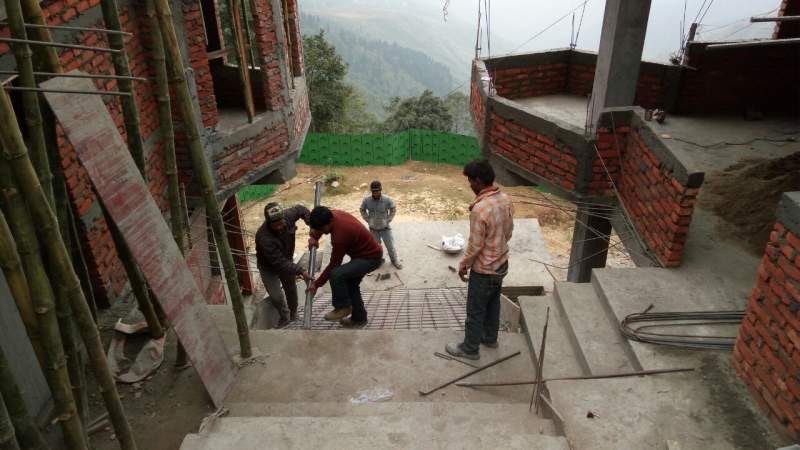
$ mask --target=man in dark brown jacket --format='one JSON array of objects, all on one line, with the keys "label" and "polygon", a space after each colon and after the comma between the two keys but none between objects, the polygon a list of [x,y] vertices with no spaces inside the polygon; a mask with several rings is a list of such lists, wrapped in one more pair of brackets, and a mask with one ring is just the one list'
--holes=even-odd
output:
[{"label": "man in dark brown jacket", "polygon": [[265,221],[258,230],[256,234],[256,245],[257,265],[269,299],[271,303],[279,312],[279,318],[278,327],[284,327],[291,321],[295,320],[297,315],[298,299],[296,280],[299,276],[308,281],[310,277],[303,267],[293,262],[295,244],[296,222],[301,219],[308,225],[310,211],[300,204],[283,210],[277,202],[265,205]]}]

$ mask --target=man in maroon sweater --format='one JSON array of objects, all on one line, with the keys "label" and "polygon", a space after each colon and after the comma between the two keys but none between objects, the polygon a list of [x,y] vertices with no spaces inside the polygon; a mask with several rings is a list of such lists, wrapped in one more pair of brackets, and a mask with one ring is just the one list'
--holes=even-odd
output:
[{"label": "man in maroon sweater", "polygon": [[[343,326],[350,327],[360,326],[367,323],[367,314],[360,291],[360,283],[366,275],[381,266],[383,262],[381,246],[367,229],[356,217],[343,211],[330,209],[320,205],[312,210],[309,221],[311,229],[309,243],[309,247],[317,247],[319,238],[325,234],[331,234],[332,251],[330,263],[310,287],[308,291],[314,293],[330,279],[334,310],[327,313],[325,319],[331,321],[339,321]],[[350,262],[342,264],[344,255],[350,256]]]}]

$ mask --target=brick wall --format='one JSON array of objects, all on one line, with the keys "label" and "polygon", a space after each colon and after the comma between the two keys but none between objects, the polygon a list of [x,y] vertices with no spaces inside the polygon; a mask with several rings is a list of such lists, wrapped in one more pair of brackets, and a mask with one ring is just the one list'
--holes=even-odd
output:
[{"label": "brick wall", "polygon": [[690,176],[686,179],[680,179],[663,155],[654,148],[658,144],[657,137],[642,125],[631,126],[621,160],[621,171],[617,185],[621,200],[631,217],[632,222],[648,247],[665,267],[676,267],[680,265],[699,188],[702,183],[702,176]]},{"label": "brick wall", "polygon": [[[773,38],[778,39],[795,38],[800,37],[800,24],[796,21],[788,21],[786,22],[777,22],[774,29]],[[778,16],[787,16],[800,15],[800,1],[796,0],[782,0],[778,12]]]},{"label": "brick wall", "polygon": [[293,100],[293,124],[294,130],[295,148],[290,149],[290,151],[299,151],[302,141],[300,137],[308,128],[311,118],[310,106],[309,101],[307,88],[304,84],[302,87],[295,90]]},{"label": "brick wall", "polygon": [[224,190],[255,170],[259,169],[268,162],[286,153],[289,147],[289,134],[285,123],[281,122],[274,125],[265,127],[260,133],[229,146],[214,155],[213,166],[217,175],[217,181],[219,189]]},{"label": "brick wall", "polygon": [[512,161],[527,170],[546,179],[555,185],[567,190],[575,190],[577,184],[578,162],[572,149],[550,136],[532,131],[493,112],[491,121],[492,125],[488,140],[491,151]]},{"label": "brick wall", "polygon": [[614,196],[614,187],[619,184],[621,171],[621,158],[627,143],[627,138],[631,127],[626,126],[617,126],[613,129],[609,127],[599,127],[597,132],[598,136],[593,148],[595,152],[592,162],[592,173],[588,188],[590,196]]},{"label": "brick wall", "polygon": [[189,51],[190,64],[194,72],[198,98],[203,124],[207,128],[216,125],[218,120],[217,106],[212,76],[206,50],[205,28],[199,0],[183,0],[182,4],[186,41]]},{"label": "brick wall", "polygon": [[800,193],[796,192],[791,194],[784,194],[779,207],[779,216],[758,269],[758,275],[733,352],[733,363],[737,373],[745,382],[753,396],[778,430],[795,440],[800,439]]},{"label": "brick wall", "polygon": [[486,93],[482,92],[483,81],[480,79],[486,74],[485,67],[482,62],[477,60],[473,62],[470,95],[470,110],[475,130],[480,142],[482,142],[484,138],[486,123],[486,100],[484,96]]},{"label": "brick wall", "polygon": [[299,13],[297,5],[297,0],[287,0],[288,10],[286,13],[288,17],[290,38],[292,45],[290,50],[293,64],[292,70],[293,76],[301,76],[304,72],[304,64],[302,50],[302,39],[299,19]]},{"label": "brick wall", "polygon": [[271,0],[254,0],[256,13],[255,30],[256,42],[259,48],[262,71],[262,77],[264,77],[264,88],[265,104],[269,110],[278,110],[286,104],[282,92],[285,87],[281,74],[281,67],[280,54],[283,50],[278,42],[277,31]]},{"label": "brick wall", "polygon": [[494,86],[498,95],[511,99],[523,98],[555,94],[565,92],[567,79],[567,64],[559,62],[511,68],[489,70],[493,77]]}]

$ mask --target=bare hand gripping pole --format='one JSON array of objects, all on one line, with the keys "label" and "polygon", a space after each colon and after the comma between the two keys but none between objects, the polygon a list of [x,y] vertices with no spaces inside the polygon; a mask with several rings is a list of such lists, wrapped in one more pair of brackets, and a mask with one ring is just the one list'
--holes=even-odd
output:
[{"label": "bare hand gripping pole", "polygon": [[[306,295],[304,311],[304,329],[311,329],[312,307],[314,294],[310,292],[306,292]],[[312,283],[315,276],[317,248],[310,248],[309,265],[308,272],[312,281],[307,281],[307,288]],[[320,206],[322,186],[322,182],[317,182],[315,186],[314,207]]]}]

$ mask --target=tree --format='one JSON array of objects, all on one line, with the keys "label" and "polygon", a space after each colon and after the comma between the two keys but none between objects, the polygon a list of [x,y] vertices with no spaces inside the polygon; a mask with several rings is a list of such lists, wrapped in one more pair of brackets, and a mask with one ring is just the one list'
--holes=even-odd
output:
[{"label": "tree", "polygon": [[412,128],[435,130],[449,132],[453,126],[453,117],[442,99],[433,95],[430,90],[426,90],[418,97],[410,97],[402,100],[398,97],[393,98],[387,108],[389,116],[384,123],[384,131],[389,132],[403,131]]},{"label": "tree", "polygon": [[347,71],[347,66],[331,44],[327,42],[324,36],[324,30],[317,34],[303,37],[303,49],[306,66],[306,80],[309,92],[309,100],[312,118],[311,130],[317,132],[331,132],[335,127],[337,120],[343,116],[347,98],[352,95],[352,88],[343,81]]},{"label": "tree", "polygon": [[453,118],[453,124],[451,132],[458,134],[474,136],[474,127],[470,113],[469,104],[469,97],[460,91],[457,90],[452,92],[445,98],[444,102]]}]

